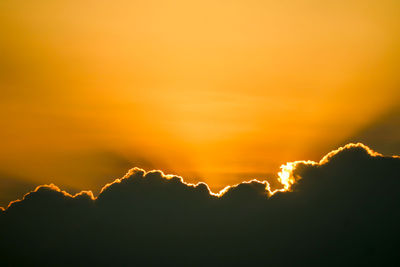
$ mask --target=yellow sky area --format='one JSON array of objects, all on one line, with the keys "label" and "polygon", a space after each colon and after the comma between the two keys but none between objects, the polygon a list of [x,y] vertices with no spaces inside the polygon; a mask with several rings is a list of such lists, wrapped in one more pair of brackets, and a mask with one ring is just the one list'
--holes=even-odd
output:
[{"label": "yellow sky area", "polygon": [[103,184],[121,176],[130,167],[153,168],[184,176],[187,181],[206,181],[214,189],[253,178],[266,179],[276,175],[280,165],[289,161],[307,159],[316,160],[396,105],[399,99],[399,84],[400,6],[398,1],[219,1],[48,1],[44,0],[18,1],[5,0],[0,3],[0,91],[0,112],[1,126],[0,174],[32,183],[54,183],[62,187],[98,190]]}]

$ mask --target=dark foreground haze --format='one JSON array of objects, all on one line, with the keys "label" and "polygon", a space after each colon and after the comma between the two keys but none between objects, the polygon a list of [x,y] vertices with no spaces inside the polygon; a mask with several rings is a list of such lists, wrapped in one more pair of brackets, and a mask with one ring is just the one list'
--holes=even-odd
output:
[{"label": "dark foreground haze", "polygon": [[14,202],[0,214],[0,251],[1,265],[116,265],[131,266],[164,265],[205,266],[238,265],[285,266],[398,265],[398,254],[400,250],[400,193],[400,157],[385,157],[373,152],[362,144],[347,146],[332,153],[319,163],[298,163],[293,172],[296,182],[289,192],[279,192],[270,196],[265,182],[252,181],[232,187],[220,196],[211,193],[205,184],[187,185],[181,178],[166,176],[159,171],[147,172],[134,168],[124,178],[104,187],[97,199],[87,192],[72,196],[52,185],[40,187],[24,196],[23,200]]}]

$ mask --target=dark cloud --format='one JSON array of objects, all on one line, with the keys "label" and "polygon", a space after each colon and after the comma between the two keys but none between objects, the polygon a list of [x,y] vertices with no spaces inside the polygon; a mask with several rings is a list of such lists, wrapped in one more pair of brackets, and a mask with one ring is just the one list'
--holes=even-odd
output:
[{"label": "dark cloud", "polygon": [[14,265],[28,264],[67,265],[206,265],[261,265],[284,266],[371,265],[394,265],[397,261],[400,233],[398,226],[400,222],[400,158],[380,156],[361,144],[347,146],[329,154],[319,162],[295,162],[290,177],[296,180],[290,192],[277,192],[271,196],[267,182],[254,180],[230,187],[219,194],[212,194],[205,183],[195,185],[187,184],[179,177],[165,175],[159,171],[146,172],[133,168],[125,177],[105,186],[96,199],[89,191],[74,196],[62,191],[54,185],[42,186],[27,194],[22,200],[11,203],[7,209],[0,213],[1,258],[3,264]]}]

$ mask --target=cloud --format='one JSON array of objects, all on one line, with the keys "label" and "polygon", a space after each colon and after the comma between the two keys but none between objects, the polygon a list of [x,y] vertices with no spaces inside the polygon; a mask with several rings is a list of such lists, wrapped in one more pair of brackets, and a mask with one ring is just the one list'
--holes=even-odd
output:
[{"label": "cloud", "polygon": [[232,265],[310,266],[343,265],[380,265],[391,264],[396,260],[399,249],[400,197],[400,157],[385,157],[361,144],[349,144],[326,155],[320,162],[302,161],[285,164],[279,176],[288,185],[285,191],[270,192],[268,182],[255,180],[228,187],[218,193],[212,193],[205,183],[187,184],[181,177],[166,175],[159,171],[146,172],[137,168],[130,170],[124,177],[104,186],[100,194],[95,198],[91,192],[82,192],[73,196],[53,185],[44,185],[25,195],[23,199],[12,202],[0,215],[0,240],[2,261],[7,264],[92,265]]}]

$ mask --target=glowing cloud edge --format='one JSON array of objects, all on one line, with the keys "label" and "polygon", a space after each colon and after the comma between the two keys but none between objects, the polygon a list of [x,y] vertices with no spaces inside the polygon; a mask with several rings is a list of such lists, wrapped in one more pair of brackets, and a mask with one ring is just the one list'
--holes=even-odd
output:
[{"label": "glowing cloud edge", "polygon": [[[137,167],[130,169],[122,178],[118,178],[111,182],[104,185],[100,191],[99,195],[105,190],[114,184],[119,183],[125,179],[127,179],[132,176],[136,172],[143,172],[143,177],[147,174],[156,172],[166,179],[178,178],[182,184],[191,187],[197,187],[201,185],[205,186],[211,196],[217,197],[221,197],[230,190],[237,187],[242,184],[249,184],[255,182],[265,185],[265,189],[269,197],[270,197],[279,192],[290,192],[293,184],[301,178],[293,175],[293,172],[296,168],[298,164],[315,165],[321,166],[329,162],[332,157],[345,150],[351,148],[362,148],[372,157],[385,157],[380,153],[376,152],[369,147],[361,143],[350,143],[330,152],[323,157],[319,162],[308,160],[304,160],[289,162],[280,166],[281,171],[278,174],[277,180],[283,187],[279,189],[272,190],[270,184],[265,180],[254,179],[227,186],[218,192],[219,193],[212,192],[208,185],[204,182],[192,183],[185,182],[183,178],[180,176],[168,174],[164,174],[162,170],[156,170],[146,171]],[[93,201],[97,199],[91,190],[85,190],[73,195],[61,189],[57,186],[51,183],[37,186],[35,189],[27,193],[22,198],[10,202],[6,208],[0,206],[0,212],[5,211],[15,203],[25,200],[28,195],[37,191],[42,188],[47,188],[63,194],[65,196],[71,198],[75,198],[83,196],[86,196]],[[398,155],[389,156],[387,157],[396,158],[400,158]]]}]

